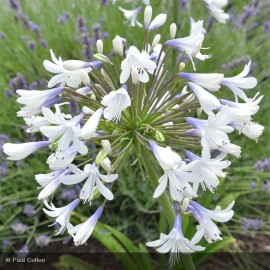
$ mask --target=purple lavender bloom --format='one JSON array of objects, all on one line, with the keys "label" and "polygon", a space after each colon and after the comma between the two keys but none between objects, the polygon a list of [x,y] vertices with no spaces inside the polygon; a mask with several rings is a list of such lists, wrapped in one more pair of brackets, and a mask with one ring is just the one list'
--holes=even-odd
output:
[{"label": "purple lavender bloom", "polygon": [[254,167],[256,170],[261,172],[270,171],[270,158],[267,158],[263,160],[258,160],[254,165]]},{"label": "purple lavender bloom", "polygon": [[36,34],[39,36],[40,29],[40,25],[39,27],[36,23],[33,22],[30,22],[29,25],[30,29]]},{"label": "purple lavender bloom", "polygon": [[33,82],[29,85],[29,90],[36,90],[38,87],[38,82],[35,81]]},{"label": "purple lavender bloom", "polygon": [[44,247],[48,245],[50,242],[50,238],[48,236],[44,235],[39,235],[39,236],[35,238],[36,242],[36,245],[40,247]]},{"label": "purple lavender bloom", "polygon": [[2,241],[3,248],[4,247],[8,247],[12,245],[10,244],[12,244],[10,240],[6,239]]},{"label": "purple lavender bloom", "polygon": [[30,253],[28,248],[27,245],[23,245],[21,249],[17,251],[17,254],[18,258],[24,258],[25,257]]},{"label": "purple lavender bloom", "polygon": [[4,32],[0,32],[0,39],[6,39],[6,34]]},{"label": "purple lavender bloom", "polygon": [[28,231],[28,226],[20,222],[12,225],[11,226],[12,230],[17,234],[23,234],[27,229]]},{"label": "purple lavender bloom", "polygon": [[269,30],[270,28],[270,20],[267,20],[263,22],[263,26],[265,31]]},{"label": "purple lavender bloom", "polygon": [[0,181],[2,180],[2,176],[3,178],[6,174],[7,176],[8,169],[7,165],[5,161],[4,160],[1,164],[0,162]]},{"label": "purple lavender bloom", "polygon": [[44,48],[48,48],[48,42],[44,39],[40,39],[40,42],[39,40],[40,45]]},{"label": "purple lavender bloom", "polygon": [[255,189],[257,185],[256,181],[252,181],[251,185],[252,189]]},{"label": "purple lavender bloom", "polygon": [[37,213],[33,206],[29,204],[26,204],[24,207],[23,213],[28,217],[31,217]]},{"label": "purple lavender bloom", "polygon": [[26,82],[25,78],[21,73],[17,73],[15,77],[11,79],[10,78],[9,85],[13,90],[22,89],[28,89],[28,86]]},{"label": "purple lavender bloom", "polygon": [[9,1],[9,3],[10,7],[17,11],[21,10],[20,9],[20,3],[18,1],[10,0]]},{"label": "purple lavender bloom", "polygon": [[71,237],[67,237],[61,242],[64,244],[68,244],[71,239]]},{"label": "purple lavender bloom", "polygon": [[35,42],[31,40],[28,40],[27,42],[27,46],[28,46],[30,50],[35,50],[36,46],[35,47]]},{"label": "purple lavender bloom", "polygon": [[57,22],[62,25],[66,23],[66,22],[70,20],[70,16],[68,12],[64,12],[63,14],[58,17]]},{"label": "purple lavender bloom", "polygon": [[268,192],[270,192],[270,182],[268,179],[267,181],[264,181],[263,185],[262,183],[262,187],[263,191]]},{"label": "purple lavender bloom", "polygon": [[109,35],[108,32],[104,32],[103,31],[102,36],[105,40],[106,37],[107,39]]},{"label": "purple lavender bloom", "polygon": [[242,221],[242,225],[241,228],[243,231],[247,231],[251,229],[252,230],[257,230],[255,231],[259,230],[265,226],[265,224],[263,220],[261,219],[249,219],[245,217],[243,217],[241,221]]},{"label": "purple lavender bloom", "polygon": [[73,189],[71,190],[64,190],[66,189],[62,190],[61,194],[61,198],[66,201],[68,201],[72,200],[76,198],[76,193]]},{"label": "purple lavender bloom", "polygon": [[100,16],[99,21],[101,24],[104,23],[105,20],[102,16],[101,18]]},{"label": "purple lavender bloom", "polygon": [[108,6],[109,5],[109,1],[107,0],[99,0],[100,4],[105,5],[103,6]]}]

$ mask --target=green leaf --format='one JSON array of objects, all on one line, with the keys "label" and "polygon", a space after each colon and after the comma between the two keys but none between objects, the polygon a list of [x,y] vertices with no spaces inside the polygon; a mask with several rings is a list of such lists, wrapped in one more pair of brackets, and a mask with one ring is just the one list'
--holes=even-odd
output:
[{"label": "green leaf", "polygon": [[78,270],[102,270],[101,268],[94,266],[88,263],[87,262],[76,257],[71,255],[63,255],[61,256],[60,257],[60,261],[54,264],[53,263],[54,268],[61,270],[71,270],[69,269]]},{"label": "green leaf", "polygon": [[201,253],[200,252],[196,253],[192,256],[193,258],[194,263],[197,265],[201,264],[204,261],[210,256],[214,253],[219,252],[217,251],[221,250],[227,245],[235,242],[235,239],[232,237],[224,237],[223,240],[213,243],[207,245],[206,249]]}]

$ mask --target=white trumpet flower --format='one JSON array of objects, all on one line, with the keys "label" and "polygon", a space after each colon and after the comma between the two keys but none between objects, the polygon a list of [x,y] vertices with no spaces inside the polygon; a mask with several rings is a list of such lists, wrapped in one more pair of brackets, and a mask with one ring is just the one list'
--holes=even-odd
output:
[{"label": "white trumpet flower", "polygon": [[39,142],[31,142],[19,144],[7,143],[3,145],[3,151],[8,157],[7,159],[16,161],[21,160],[25,158],[36,151],[44,147],[50,146],[48,141],[41,141]]},{"label": "white trumpet flower", "polygon": [[139,81],[145,83],[149,81],[149,77],[147,71],[149,72],[153,72],[156,68],[156,64],[150,58],[149,54],[145,51],[141,52],[134,46],[131,46],[127,52],[126,57],[121,64],[121,69],[122,71],[120,77],[120,83],[122,84],[126,82],[130,76],[132,69],[135,68],[138,70],[138,77]]},{"label": "white trumpet flower", "polygon": [[118,178],[117,174],[104,175],[100,174],[98,167],[94,164],[93,165],[89,164],[85,165],[85,166],[83,171],[79,169],[74,165],[70,165],[70,170],[71,170],[73,174],[68,175],[62,178],[61,177],[61,182],[66,185],[73,185],[81,182],[86,179],[86,180],[80,192],[80,199],[84,200],[85,203],[88,199],[90,202],[92,195],[95,186],[97,186],[98,191],[108,200],[113,200],[113,196],[112,192],[101,182],[103,181],[106,183],[110,183],[114,181]]},{"label": "white trumpet flower", "polygon": [[226,222],[230,220],[233,216],[235,211],[231,210],[234,204],[234,201],[230,203],[226,209],[222,210],[220,206],[217,206],[214,211],[205,208],[196,202],[195,201],[191,201],[187,209],[192,212],[190,213],[198,220],[199,224],[197,227],[197,232],[194,236],[191,242],[199,242],[203,236],[204,236],[207,242],[212,243],[213,241],[222,240],[220,231],[216,225],[213,221],[213,220],[219,222]]},{"label": "white trumpet flower", "polygon": [[203,251],[205,248],[201,246],[197,245],[198,241],[197,242],[188,240],[188,239],[184,237],[182,230],[182,223],[181,216],[177,214],[172,231],[167,235],[166,235],[162,233],[160,234],[160,238],[161,239],[145,243],[147,246],[156,248],[156,250],[160,253],[166,253],[170,252],[170,264],[173,265],[177,262],[178,262],[180,253],[188,254],[192,253],[196,251]]},{"label": "white trumpet flower", "polygon": [[61,57],[59,57],[59,61],[56,57],[51,49],[50,51],[53,62],[46,60],[43,63],[46,70],[52,73],[56,73],[56,75],[49,81],[48,86],[50,88],[58,84],[62,86],[68,85],[68,86],[76,88],[82,83],[86,85],[90,84],[90,80],[88,74],[93,68],[97,68],[101,66],[101,61],[86,62],[78,60],[72,60],[62,61]]},{"label": "white trumpet flower", "polygon": [[182,160],[180,156],[174,152],[168,147],[165,148],[157,145],[154,141],[150,141],[150,147],[163,170],[164,170],[164,174],[159,180],[159,184],[155,191],[153,197],[156,198],[160,196],[165,190],[169,181],[170,193],[173,200],[177,201],[181,201],[185,197],[190,198],[198,196],[193,191],[191,185],[187,182],[198,182],[194,178],[190,173],[183,170],[185,164]]},{"label": "white trumpet flower", "polygon": [[131,101],[125,85],[116,91],[111,91],[108,95],[104,96],[101,102],[102,105],[106,106],[105,110],[104,108],[104,116],[107,120],[111,121],[115,121],[118,122],[121,118],[121,114],[125,109],[131,105]]},{"label": "white trumpet flower", "polygon": [[138,14],[139,14],[142,9],[141,5],[140,7],[137,8],[132,10],[127,10],[121,7],[119,7],[119,9],[122,13],[123,12],[124,17],[130,22],[130,26],[135,27],[136,25],[140,27],[142,27],[142,25],[137,19]]},{"label": "white trumpet flower", "polygon": [[84,143],[79,139],[81,130],[79,125],[85,114],[81,114],[67,121],[64,116],[61,112],[60,107],[56,107],[56,112],[54,113],[48,108],[43,107],[42,110],[44,116],[47,121],[54,125],[40,127],[40,130],[45,136],[49,138],[49,141],[53,143],[57,143],[57,147],[58,151],[62,151],[67,150],[71,143],[77,150],[77,151],[83,155],[87,153],[88,150]]},{"label": "white trumpet flower", "polygon": [[195,65],[193,59],[193,57],[197,58],[201,60],[204,60],[210,57],[209,55],[202,55],[200,52],[201,46],[202,48],[202,43],[204,39],[204,35],[203,22],[201,19],[200,21],[192,23],[191,26],[191,31],[189,36],[184,38],[180,38],[169,40],[164,43],[167,45],[175,49],[183,52],[186,53],[192,62],[194,70],[196,70]]},{"label": "white trumpet flower", "polygon": [[188,85],[197,98],[201,106],[203,111],[207,114],[212,113],[212,111],[217,109],[220,107],[220,103],[218,99],[212,94],[210,93],[200,86],[194,83],[190,82],[189,81]]},{"label": "white trumpet flower", "polygon": [[207,74],[188,73],[180,72],[178,75],[180,78],[191,81],[209,91],[214,92],[219,90],[221,86],[221,82],[224,77],[224,75],[219,73]]},{"label": "white trumpet flower", "polygon": [[218,187],[219,181],[218,177],[225,177],[225,173],[222,170],[230,166],[231,162],[227,160],[222,160],[225,158],[226,154],[223,153],[218,156],[217,157],[212,159],[204,157],[200,157],[194,154],[189,151],[186,151],[186,155],[187,157],[191,162],[184,166],[185,171],[189,171],[195,175],[196,175],[196,178],[201,182],[199,183],[194,183],[193,188],[195,192],[197,192],[199,184],[201,184],[204,191],[206,191],[205,186],[212,192],[214,192],[214,188]]},{"label": "white trumpet flower", "polygon": [[98,127],[103,111],[103,110],[104,109],[100,108],[90,117],[82,128],[81,131],[81,138],[85,140],[87,140],[93,137]]},{"label": "white trumpet flower", "polygon": [[77,207],[80,201],[79,199],[75,199],[74,201],[64,207],[57,208],[51,203],[50,205],[45,199],[44,202],[45,206],[49,209],[43,208],[43,210],[47,215],[51,217],[56,218],[54,223],[51,226],[57,223],[58,225],[59,223],[60,227],[56,232],[55,235],[57,235],[61,234],[65,231],[66,227],[68,230],[71,228],[69,220],[73,210]]},{"label": "white trumpet flower", "polygon": [[101,205],[92,216],[87,220],[83,223],[79,224],[74,227],[72,225],[70,226],[68,231],[70,235],[72,235],[74,239],[74,243],[76,246],[85,244],[91,235],[94,229],[97,222],[102,214],[104,208]]},{"label": "white trumpet flower", "polygon": [[257,83],[257,79],[253,77],[245,77],[249,74],[251,66],[251,60],[245,67],[243,71],[238,75],[233,77],[228,78],[224,78],[221,83],[222,85],[226,86],[232,91],[235,96],[236,101],[238,101],[238,96],[242,99],[247,102],[249,101],[246,95],[244,90],[249,89],[256,87]]}]

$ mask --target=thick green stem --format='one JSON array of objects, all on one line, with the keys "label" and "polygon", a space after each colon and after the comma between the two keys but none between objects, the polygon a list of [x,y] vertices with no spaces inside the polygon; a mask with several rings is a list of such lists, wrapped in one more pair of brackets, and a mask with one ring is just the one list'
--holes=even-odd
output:
[{"label": "thick green stem", "polygon": [[[163,212],[171,228],[172,227],[173,227],[175,219],[175,216],[173,208],[169,198],[165,192],[159,197],[159,202],[163,209]],[[157,173],[155,170],[148,153],[147,150],[142,148],[141,151],[142,156],[137,158],[142,158],[143,162],[144,165],[155,188],[157,187],[159,178]],[[186,270],[195,270],[195,268],[190,254],[181,254],[181,259],[183,263]]]}]

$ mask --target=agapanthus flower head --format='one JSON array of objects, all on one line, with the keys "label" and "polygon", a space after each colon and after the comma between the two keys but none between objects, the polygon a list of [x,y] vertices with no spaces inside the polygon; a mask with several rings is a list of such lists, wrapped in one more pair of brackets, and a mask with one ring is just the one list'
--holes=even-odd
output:
[{"label": "agapanthus flower head", "polygon": [[[91,62],[57,59],[51,50],[52,61],[45,60],[44,65],[47,70],[56,74],[49,82],[50,90],[40,91],[18,90],[19,97],[17,101],[24,106],[17,115],[23,117],[28,127],[26,131],[40,133],[47,137],[47,141],[13,144],[4,141],[3,150],[11,160],[20,160],[40,149],[47,147],[47,163],[50,171],[34,176],[41,189],[36,198],[45,202],[44,212],[54,218],[59,227],[56,234],[64,233],[65,227],[74,240],[75,245],[85,244],[90,236],[107,203],[114,199],[113,190],[123,164],[134,153],[133,165],[139,167],[143,175],[149,175],[155,186],[153,193],[153,199],[160,197],[164,215],[170,214],[168,221],[173,221],[173,204],[176,217],[172,231],[167,234],[161,234],[160,239],[146,244],[163,253],[171,252],[171,264],[176,263],[179,253],[191,253],[205,249],[197,244],[204,236],[208,242],[221,240],[221,232],[213,221],[228,222],[233,216],[232,203],[223,211],[219,206],[212,210],[208,209],[196,202],[200,195],[199,188],[214,193],[219,190],[220,178],[226,177],[225,169],[229,167],[228,155],[240,157],[241,147],[233,143],[230,138],[232,131],[256,140],[262,133],[264,127],[253,120],[262,99],[258,94],[252,99],[248,99],[245,90],[255,87],[258,81],[252,77],[246,77],[250,70],[250,62],[239,76],[226,78],[220,73],[188,73],[186,70],[190,60],[195,70],[194,58],[207,61],[211,55],[201,55],[202,44],[206,33],[202,20],[196,21],[190,19],[190,35],[183,38],[174,38],[179,34],[174,23],[169,28],[171,40],[162,43],[162,35],[158,32],[150,41],[150,32],[165,27],[166,14],[160,14],[152,17],[153,10],[151,6],[146,6],[144,16],[144,41],[142,47],[138,47],[118,35],[110,42],[112,48],[108,51],[100,31],[101,24],[94,25],[94,39],[89,38],[86,21],[82,16],[78,20],[78,29],[88,56],[100,60]],[[80,201],[90,208],[99,204],[96,212],[81,224],[70,224],[70,218],[73,211],[78,211]],[[194,237],[190,240],[184,237],[181,227],[181,221],[190,212],[199,223]],[[227,1],[204,0],[216,8],[216,18],[222,21],[227,18],[221,10]],[[141,8],[134,10],[122,10],[133,26],[138,23],[137,16]],[[225,92],[227,87],[237,96],[235,101],[216,98],[217,91],[221,95]],[[56,193],[68,204],[57,209],[51,202]],[[11,82],[13,89],[18,83],[28,88],[23,76]],[[181,55],[175,58],[172,49],[180,51]],[[243,99],[242,103],[238,102],[237,97]],[[78,88],[82,82],[86,86]]]}]

